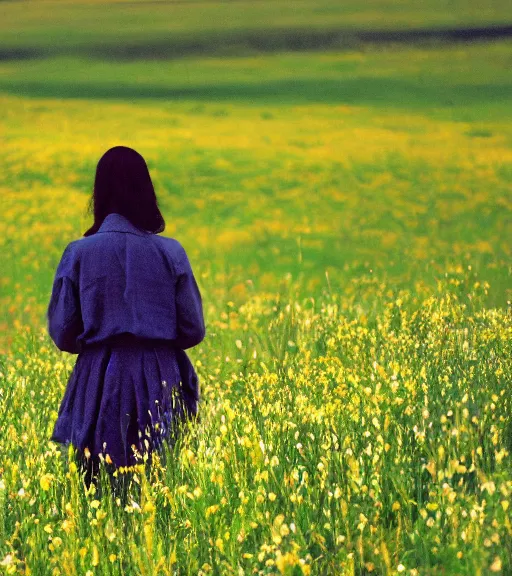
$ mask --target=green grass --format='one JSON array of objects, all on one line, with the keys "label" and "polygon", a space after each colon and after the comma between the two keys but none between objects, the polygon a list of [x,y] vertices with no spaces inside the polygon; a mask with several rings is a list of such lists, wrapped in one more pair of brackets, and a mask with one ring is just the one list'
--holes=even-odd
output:
[{"label": "green grass", "polygon": [[282,52],[269,56],[231,58],[187,58],[163,62],[131,62],[122,64],[69,57],[57,57],[41,60],[3,62],[1,66],[0,89],[21,95],[60,98],[170,100],[174,103],[181,101],[275,105],[314,104],[346,104],[371,107],[382,112],[411,111],[440,118],[468,121],[499,119],[508,111],[512,82],[510,72],[511,42],[503,41],[491,44],[477,43],[467,46],[425,49],[384,46],[378,49],[313,55]]},{"label": "green grass", "polygon": [[[372,46],[343,52],[274,54],[263,57],[204,58],[116,63],[68,55],[0,63],[0,191],[2,198],[0,246],[0,564],[6,573],[57,574],[178,574],[395,575],[509,575],[512,568],[510,521],[511,382],[512,99],[511,42],[424,47]],[[203,296],[208,338],[189,354],[199,373],[202,397],[200,425],[184,434],[170,465],[136,475],[131,494],[141,510],[84,493],[75,470],[48,439],[75,357],[57,352],[43,327],[53,276],[64,247],[92,224],[85,212],[99,157],[116,143],[134,147],[146,158],[167,226],[163,234],[178,238],[187,250]],[[9,17],[32,22],[32,36],[1,35],[1,42],[50,46],[61,33],[44,21],[50,2],[2,4]],[[288,5],[230,3],[232,26],[239,14],[257,26],[255,13]],[[448,21],[447,13],[431,3],[409,22]],[[362,11],[328,5],[355,22],[371,9],[382,15],[387,6],[364,4]],[[65,13],[70,30],[87,8],[63,3],[52,7]],[[160,3],[111,6],[112,11],[155,11]],[[462,3],[449,18],[469,18],[479,10]],[[207,4],[161,5],[162,10],[194,10]],[[82,39],[93,27],[82,17]],[[127,38],[136,33],[122,22]]]},{"label": "green grass", "polygon": [[[138,63],[114,64],[64,58],[3,64],[0,88],[7,96],[3,125],[6,148],[0,181],[5,190],[19,190],[22,195],[6,194],[7,201],[16,211],[23,196],[44,211],[54,209],[40,200],[41,191],[48,190],[58,203],[69,192],[83,209],[91,189],[96,162],[110,143],[129,142],[144,154],[153,170],[157,191],[172,228],[186,238],[191,224],[204,235],[196,256],[204,256],[211,269],[228,264],[234,284],[257,278],[265,271],[277,278],[287,273],[324,284],[327,268],[335,285],[344,286],[352,274],[382,274],[403,287],[420,280],[433,286],[446,266],[461,262],[493,285],[488,304],[504,306],[510,298],[509,241],[511,172],[509,162],[512,133],[510,119],[510,42],[442,48],[402,48],[323,54],[279,54],[256,58],[189,58],[164,64]],[[20,242],[5,257],[9,278],[22,283],[35,264],[21,265],[19,254],[27,251]],[[56,256],[48,254],[41,268],[45,283],[33,282],[28,290],[40,290],[37,300],[41,304]],[[67,224],[76,236],[88,225],[84,217],[79,225],[76,207]],[[58,213],[45,215],[50,230],[60,220]]]},{"label": "green grass", "polygon": [[[265,0],[251,1],[113,2],[49,0],[28,0],[3,3],[0,25],[0,51],[31,50],[45,54],[77,51],[84,54],[96,54],[106,58],[158,58],[197,52],[238,54],[242,51],[274,50],[333,44],[343,45],[357,42],[350,31],[367,30],[394,30],[472,27],[512,23],[512,15],[505,0],[487,0],[483,3],[475,0],[456,0],[448,3],[442,0],[429,0],[420,4],[412,1],[388,2],[373,0],[366,2],[336,2],[332,0]],[[346,32],[341,36],[335,34],[341,30]]]}]

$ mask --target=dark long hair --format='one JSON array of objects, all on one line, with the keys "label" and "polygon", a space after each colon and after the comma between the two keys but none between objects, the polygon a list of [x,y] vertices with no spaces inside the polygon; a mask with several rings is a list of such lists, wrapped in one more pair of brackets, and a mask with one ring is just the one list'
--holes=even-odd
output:
[{"label": "dark long hair", "polygon": [[94,225],[85,232],[83,236],[89,236],[96,233],[107,215],[114,212],[123,215],[136,227],[156,234],[165,230],[165,222],[160,210],[148,168],[144,159],[139,153],[129,147],[121,146],[112,147],[102,156],[97,165],[94,184],[94,189],[86,213],[94,215]]}]

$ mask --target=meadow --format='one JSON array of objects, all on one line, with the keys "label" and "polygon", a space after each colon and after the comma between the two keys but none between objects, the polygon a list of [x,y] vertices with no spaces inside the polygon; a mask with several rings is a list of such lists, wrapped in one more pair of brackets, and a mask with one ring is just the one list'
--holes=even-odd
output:
[{"label": "meadow", "polygon": [[116,60],[144,58],[159,59],[194,54],[219,54],[235,56],[251,52],[274,52],[280,49],[301,50],[359,44],[366,33],[373,31],[406,31],[411,29],[440,32],[452,29],[510,26],[512,19],[510,8],[505,0],[450,0],[426,0],[420,4],[411,0],[368,0],[364,3],[347,0],[340,2],[329,0],[226,0],[58,0],[0,0],[1,11],[0,28],[0,57],[29,58],[71,53]]},{"label": "meadow", "polygon": [[[217,574],[479,576],[512,574],[511,473],[512,427],[512,191],[512,44],[508,41],[423,45],[373,44],[337,50],[152,59],[93,58],[87,50],[98,41],[85,21],[80,51],[50,52],[64,33],[45,26],[45,1],[32,4],[22,27],[12,25],[25,3],[2,3],[12,35],[1,34],[0,48],[29,45],[42,53],[25,59],[7,57],[0,61],[0,191],[2,195],[0,250],[0,570],[8,574],[130,575]],[[69,453],[48,440],[76,357],[57,350],[46,333],[45,318],[54,272],[66,244],[80,237],[92,221],[86,212],[97,162],[108,147],[129,145],[145,156],[167,225],[163,234],[179,239],[189,255],[203,298],[207,336],[199,346],[187,351],[201,379],[200,424],[185,428],[165,466],[157,457],[150,471],[134,470],[129,505],[85,491]],[[431,1],[415,20],[428,23],[475,23],[482,13],[455,3],[450,17]],[[381,5],[369,3],[363,17],[354,7],[345,10],[357,25]],[[70,24],[83,3],[66,2],[63,9]],[[278,10],[264,2],[252,4],[255,11]],[[302,26],[311,13],[311,4],[303,3]],[[123,23],[122,30],[133,39],[134,29]],[[242,12],[231,12],[234,30]],[[194,3],[184,1],[177,10],[190,10]]]}]

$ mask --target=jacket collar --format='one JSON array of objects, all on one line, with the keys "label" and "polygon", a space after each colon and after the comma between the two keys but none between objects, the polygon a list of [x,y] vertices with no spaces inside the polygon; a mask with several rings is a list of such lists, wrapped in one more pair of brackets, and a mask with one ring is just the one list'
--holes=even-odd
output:
[{"label": "jacket collar", "polygon": [[104,219],[96,233],[112,232],[115,231],[135,234],[141,236],[147,236],[152,233],[136,227],[124,216],[118,213],[109,213]]}]

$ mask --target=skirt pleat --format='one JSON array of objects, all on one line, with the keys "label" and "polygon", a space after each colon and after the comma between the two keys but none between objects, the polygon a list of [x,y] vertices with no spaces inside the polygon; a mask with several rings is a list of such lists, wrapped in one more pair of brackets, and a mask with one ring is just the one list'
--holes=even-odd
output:
[{"label": "skirt pleat", "polygon": [[144,454],[158,448],[173,431],[175,423],[186,418],[186,412],[196,414],[198,401],[188,392],[183,390],[175,350],[166,346],[145,347],[136,345],[118,346],[105,345],[84,350],[79,354],[63,397],[51,439],[62,444],[70,443],[81,450],[88,449],[93,457],[99,454],[108,455],[115,467],[130,466],[141,462]]}]

